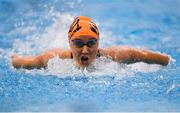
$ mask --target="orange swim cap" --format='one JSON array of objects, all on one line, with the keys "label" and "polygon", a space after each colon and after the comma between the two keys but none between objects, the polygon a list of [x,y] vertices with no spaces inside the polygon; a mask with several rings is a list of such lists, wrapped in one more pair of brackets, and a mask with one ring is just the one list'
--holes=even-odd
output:
[{"label": "orange swim cap", "polygon": [[91,19],[85,16],[78,16],[73,22],[70,27],[68,34],[69,39],[72,37],[84,36],[85,35],[91,36],[97,38],[99,38],[99,32],[97,27],[95,23],[93,23]]}]

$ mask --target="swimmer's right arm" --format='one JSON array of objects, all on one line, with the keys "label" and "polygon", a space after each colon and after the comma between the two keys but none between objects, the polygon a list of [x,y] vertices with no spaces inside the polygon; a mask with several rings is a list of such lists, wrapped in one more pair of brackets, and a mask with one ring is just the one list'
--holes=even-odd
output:
[{"label": "swimmer's right arm", "polygon": [[71,56],[71,52],[68,50],[54,49],[49,51],[39,54],[41,55],[35,56],[30,56],[24,57],[16,55],[13,55],[12,58],[12,64],[14,68],[24,68],[29,69],[38,68],[36,69],[44,68],[46,67],[49,60],[50,59],[56,56],[60,56],[58,57],[63,59],[66,58],[70,58]]}]

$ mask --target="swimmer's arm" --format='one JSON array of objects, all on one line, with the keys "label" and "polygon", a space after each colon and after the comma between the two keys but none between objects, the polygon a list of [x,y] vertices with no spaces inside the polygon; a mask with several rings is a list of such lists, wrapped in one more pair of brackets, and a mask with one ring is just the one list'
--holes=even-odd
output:
[{"label": "swimmer's arm", "polygon": [[127,64],[131,63],[140,62],[145,62],[151,64],[157,64],[164,65],[168,65],[169,61],[169,57],[165,54],[157,53],[159,52],[154,52],[149,50],[141,49],[132,48],[127,46],[112,46],[112,47],[100,49],[100,50],[105,56],[109,56],[110,57],[115,61],[125,63],[129,63]]},{"label": "swimmer's arm", "polygon": [[36,69],[44,68],[46,67],[49,60],[50,59],[56,56],[60,56],[58,57],[63,59],[67,58],[71,58],[70,57],[71,54],[69,50],[54,49],[49,51],[39,54],[41,55],[35,56],[30,56],[24,57],[16,55],[13,55],[12,58],[12,63],[13,67],[18,68],[24,68],[29,69],[38,68]]},{"label": "swimmer's arm", "polygon": [[26,68],[27,69],[38,68],[38,69],[44,66],[44,64],[45,63],[41,62],[40,56],[25,56],[13,55],[12,58],[12,64],[14,68]]}]

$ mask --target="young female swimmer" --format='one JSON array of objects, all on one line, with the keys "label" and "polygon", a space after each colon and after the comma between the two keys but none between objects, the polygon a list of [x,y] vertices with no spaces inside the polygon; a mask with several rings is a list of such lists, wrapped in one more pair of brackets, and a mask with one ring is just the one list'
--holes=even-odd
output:
[{"label": "young female swimmer", "polygon": [[99,42],[99,32],[97,27],[95,23],[93,23],[91,19],[85,16],[78,16],[71,25],[68,34],[69,40],[70,50],[65,50],[57,48],[40,54],[41,55],[35,56],[30,56],[24,57],[16,55],[12,55],[12,65],[16,68],[27,68],[25,69],[39,68],[46,67],[49,59],[50,59],[56,56],[59,56],[59,58],[64,59],[68,58],[69,59],[73,59],[81,68],[87,67],[93,63],[96,58],[101,57],[103,56],[112,58],[112,60],[121,63],[126,63],[145,62],[150,64],[154,64],[167,65],[169,62],[169,57],[165,54],[156,53],[149,50],[132,48],[127,46],[114,46],[106,48],[98,48]]}]

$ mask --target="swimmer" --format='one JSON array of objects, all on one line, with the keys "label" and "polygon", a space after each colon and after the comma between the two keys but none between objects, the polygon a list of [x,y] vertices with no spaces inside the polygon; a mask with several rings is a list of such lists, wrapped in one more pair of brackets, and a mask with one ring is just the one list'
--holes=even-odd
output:
[{"label": "swimmer", "polygon": [[65,50],[58,48],[53,49],[40,54],[36,56],[30,56],[24,57],[16,55],[12,55],[12,65],[16,68],[24,68],[29,69],[36,68],[40,69],[41,68],[46,68],[49,60],[56,56],[57,56],[61,59],[73,59],[77,65],[78,66],[84,68],[89,66],[92,65],[96,58],[104,56],[105,57],[110,58],[114,61],[121,63],[127,63],[127,64],[139,62],[143,62],[147,63],[152,64],[168,65],[169,61],[169,59],[168,55],[159,53],[144,49],[139,49],[126,46],[113,46],[105,48],[98,48],[99,42],[99,32],[98,28],[94,22],[89,18],[85,16],[78,16],[73,22],[70,27],[68,34],[69,42],[70,49]]}]

